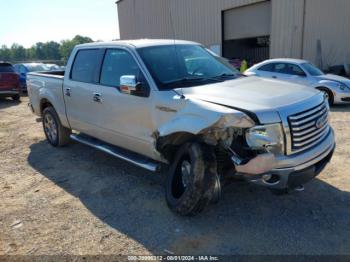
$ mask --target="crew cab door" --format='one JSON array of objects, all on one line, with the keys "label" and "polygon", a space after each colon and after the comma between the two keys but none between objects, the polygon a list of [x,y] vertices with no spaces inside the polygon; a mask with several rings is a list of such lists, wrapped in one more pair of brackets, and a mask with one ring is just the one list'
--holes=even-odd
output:
[{"label": "crew cab door", "polygon": [[[100,79],[102,101],[99,110],[99,117],[98,121],[102,134],[103,140],[110,143],[130,150],[145,155],[152,156],[154,147],[153,142],[153,124],[151,111],[152,105],[150,86],[146,80],[134,54],[128,50],[123,48],[106,49],[103,63],[102,63]],[[120,86],[120,80],[122,76],[135,77],[140,85],[138,92],[129,92]]]},{"label": "crew cab door", "polygon": [[99,117],[98,113],[101,107],[101,102],[99,98],[102,89],[98,83],[99,79],[99,71],[103,56],[104,49],[81,49],[76,52],[71,68],[70,74],[66,74],[64,82],[63,91],[65,99],[67,117],[71,128],[95,137],[99,134],[98,123]]}]

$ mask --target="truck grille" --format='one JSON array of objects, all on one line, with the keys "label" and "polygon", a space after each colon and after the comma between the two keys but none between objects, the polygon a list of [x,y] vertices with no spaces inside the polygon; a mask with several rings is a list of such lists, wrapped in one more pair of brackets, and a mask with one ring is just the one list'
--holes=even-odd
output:
[{"label": "truck grille", "polygon": [[324,103],[310,109],[293,115],[288,117],[291,135],[291,147],[293,153],[299,152],[311,147],[323,140],[330,130],[328,120],[328,115],[329,111],[327,101],[322,102]]}]

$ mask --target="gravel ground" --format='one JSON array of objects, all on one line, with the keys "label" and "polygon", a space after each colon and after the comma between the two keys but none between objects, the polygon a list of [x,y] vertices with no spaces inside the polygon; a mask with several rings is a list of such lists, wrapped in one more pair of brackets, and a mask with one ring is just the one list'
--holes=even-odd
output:
[{"label": "gravel ground", "polygon": [[197,217],[185,218],[172,214],[166,206],[162,184],[162,174],[153,174],[88,147],[76,143],[64,148],[55,149],[45,141],[41,126],[27,107],[28,98],[23,98],[21,104],[0,98],[0,254],[31,254],[35,255],[54,254],[94,255],[99,254],[167,254],[171,252],[177,254],[350,254],[350,106],[337,106],[332,109],[331,121],[336,133],[337,141],[337,148],[332,161],[319,177],[305,186],[305,191],[284,196],[273,196],[267,189],[241,182],[232,184],[225,189],[223,198],[217,205],[213,205]]}]

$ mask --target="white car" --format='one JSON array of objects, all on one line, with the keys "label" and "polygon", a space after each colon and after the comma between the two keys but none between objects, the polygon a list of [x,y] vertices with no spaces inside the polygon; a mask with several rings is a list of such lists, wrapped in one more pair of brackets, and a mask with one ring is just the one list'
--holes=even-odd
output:
[{"label": "white car", "polygon": [[246,70],[244,74],[251,77],[252,75],[267,78],[271,78],[295,83],[318,89],[326,93],[329,99],[329,104],[338,103],[350,103],[350,79],[336,75],[329,74],[325,74],[315,66],[306,60],[294,59],[271,59],[257,64]]}]

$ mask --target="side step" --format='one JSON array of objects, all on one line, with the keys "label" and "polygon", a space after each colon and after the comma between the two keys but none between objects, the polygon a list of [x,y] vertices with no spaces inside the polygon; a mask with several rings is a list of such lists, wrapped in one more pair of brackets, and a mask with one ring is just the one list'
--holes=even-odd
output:
[{"label": "side step", "polygon": [[142,156],[136,153],[131,152],[121,148],[111,145],[99,140],[84,134],[71,134],[70,137],[73,140],[78,142],[92,147],[116,157],[153,172],[157,172],[160,168],[160,164],[152,160]]}]

